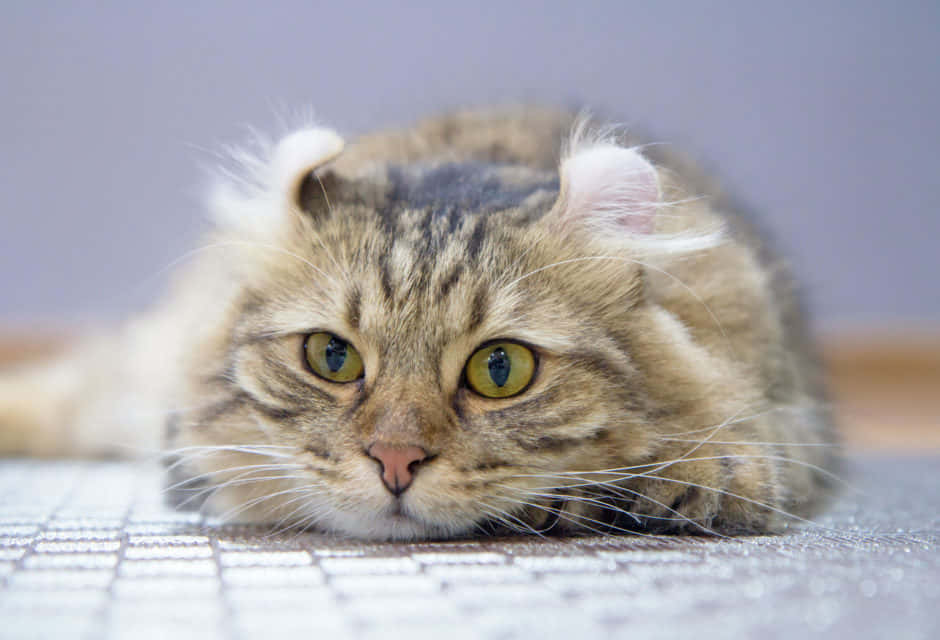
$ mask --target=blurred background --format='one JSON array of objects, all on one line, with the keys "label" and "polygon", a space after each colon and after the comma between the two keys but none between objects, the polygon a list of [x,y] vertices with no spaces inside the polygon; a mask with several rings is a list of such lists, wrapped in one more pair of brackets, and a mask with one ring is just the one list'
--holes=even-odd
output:
[{"label": "blurred background", "polygon": [[[0,203],[0,325],[15,328],[97,322],[143,306],[164,288],[167,265],[197,244],[205,222],[201,201],[216,149],[245,138],[247,125],[276,132],[280,117],[312,107],[319,119],[348,135],[409,121],[448,107],[514,101],[591,106],[695,155],[766,220],[806,281],[819,325],[827,335],[850,336],[864,349],[868,333],[935,336],[940,324],[938,236],[940,224],[940,2],[872,2],[539,2],[409,3],[313,2],[34,2],[4,1],[0,23]],[[905,348],[916,356],[924,350],[908,341]]]}]

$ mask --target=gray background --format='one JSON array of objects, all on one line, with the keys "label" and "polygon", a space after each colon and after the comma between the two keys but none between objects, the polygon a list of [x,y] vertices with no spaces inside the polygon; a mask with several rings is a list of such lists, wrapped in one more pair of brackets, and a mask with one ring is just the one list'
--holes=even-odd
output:
[{"label": "gray background", "polygon": [[567,2],[380,3],[244,2],[2,2],[0,25],[0,323],[67,322],[113,316],[141,306],[160,291],[167,277],[163,268],[198,242],[198,232],[205,224],[200,202],[213,149],[245,138],[245,124],[274,131],[279,117],[312,105],[320,119],[348,134],[413,118],[449,106],[515,100],[593,105],[699,156],[746,202],[761,211],[809,284],[822,326],[939,325],[937,240],[940,235],[938,157],[940,139],[940,2]]}]

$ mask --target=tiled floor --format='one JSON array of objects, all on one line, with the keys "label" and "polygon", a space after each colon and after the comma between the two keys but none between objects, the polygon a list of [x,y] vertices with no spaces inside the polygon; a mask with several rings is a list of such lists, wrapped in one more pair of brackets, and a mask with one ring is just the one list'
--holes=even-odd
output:
[{"label": "tiled floor", "polygon": [[0,461],[0,638],[327,638],[360,637],[454,640],[461,638],[708,638],[745,637],[934,638],[940,626],[940,457],[898,459],[870,458],[857,461],[850,476],[852,485],[817,526],[778,537],[730,539],[660,537],[516,538],[413,544],[364,544],[307,533],[278,533],[246,527],[212,525],[193,515],[168,511],[161,506],[159,470],[123,464]]}]

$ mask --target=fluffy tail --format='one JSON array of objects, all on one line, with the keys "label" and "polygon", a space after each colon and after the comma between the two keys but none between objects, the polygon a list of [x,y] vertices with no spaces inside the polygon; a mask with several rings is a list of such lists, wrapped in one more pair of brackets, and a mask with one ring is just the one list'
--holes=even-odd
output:
[{"label": "fluffy tail", "polygon": [[138,370],[139,361],[126,361],[128,335],[122,333],[111,337],[89,339],[59,357],[0,369],[0,455],[24,455],[46,457],[77,456],[127,456],[156,451],[159,445],[162,420],[147,391],[148,387]]}]

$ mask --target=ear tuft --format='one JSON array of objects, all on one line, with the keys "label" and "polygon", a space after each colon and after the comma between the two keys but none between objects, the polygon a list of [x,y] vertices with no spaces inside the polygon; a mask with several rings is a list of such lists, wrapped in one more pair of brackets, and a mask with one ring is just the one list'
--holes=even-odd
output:
[{"label": "ear tuft", "polygon": [[561,215],[565,223],[576,220],[612,231],[618,230],[639,234],[653,233],[655,214],[661,199],[660,185],[655,167],[635,149],[622,147],[607,142],[603,142],[577,151],[563,161],[561,168],[562,188],[563,195]]},{"label": "ear tuft", "polygon": [[272,162],[273,187],[283,195],[288,205],[295,205],[298,201],[301,184],[309,173],[331,161],[341,153],[344,147],[344,140],[334,130],[323,128],[309,128],[294,132],[283,138],[276,146]]},{"label": "ear tuft", "polygon": [[232,171],[223,169],[219,173],[219,178],[209,194],[209,206],[218,225],[222,228],[258,236],[269,236],[284,228],[291,212],[299,207],[300,192],[305,180],[311,172],[325,165],[341,153],[344,147],[343,139],[330,128],[305,128],[289,134],[275,144],[261,136],[257,136],[254,150],[234,148],[228,150],[235,167]]}]

